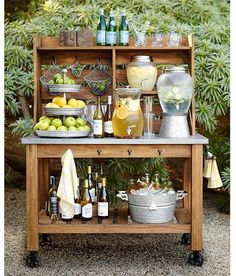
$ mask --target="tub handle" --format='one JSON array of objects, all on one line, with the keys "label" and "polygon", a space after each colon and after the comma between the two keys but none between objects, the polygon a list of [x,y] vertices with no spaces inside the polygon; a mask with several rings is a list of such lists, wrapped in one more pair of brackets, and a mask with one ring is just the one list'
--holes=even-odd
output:
[{"label": "tub handle", "polygon": [[116,196],[122,200],[128,201],[128,196],[126,192],[124,191],[119,191],[118,195],[117,193]]},{"label": "tub handle", "polygon": [[152,211],[156,211],[157,210],[157,206],[153,203],[151,203],[150,207],[149,205],[149,210]]},{"label": "tub handle", "polygon": [[182,190],[178,190],[177,193],[176,197],[176,201],[179,200],[183,199],[187,194],[188,196],[188,193]]}]

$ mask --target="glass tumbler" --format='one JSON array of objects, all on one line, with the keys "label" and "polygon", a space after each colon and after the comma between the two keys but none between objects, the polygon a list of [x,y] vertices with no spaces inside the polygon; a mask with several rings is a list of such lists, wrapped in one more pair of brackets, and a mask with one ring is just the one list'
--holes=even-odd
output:
[{"label": "glass tumbler", "polygon": [[155,136],[154,125],[155,118],[155,114],[153,113],[144,113],[144,136],[146,136],[150,137]]}]

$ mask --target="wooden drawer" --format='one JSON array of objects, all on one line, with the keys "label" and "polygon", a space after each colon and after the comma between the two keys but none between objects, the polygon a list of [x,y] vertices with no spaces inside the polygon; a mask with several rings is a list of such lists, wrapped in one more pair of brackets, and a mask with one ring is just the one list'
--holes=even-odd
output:
[{"label": "wooden drawer", "polygon": [[67,145],[38,145],[38,157],[41,158],[61,158],[61,157],[67,149],[71,149],[75,158],[142,158],[165,157],[181,158],[184,157],[191,157],[191,145],[74,145]]}]

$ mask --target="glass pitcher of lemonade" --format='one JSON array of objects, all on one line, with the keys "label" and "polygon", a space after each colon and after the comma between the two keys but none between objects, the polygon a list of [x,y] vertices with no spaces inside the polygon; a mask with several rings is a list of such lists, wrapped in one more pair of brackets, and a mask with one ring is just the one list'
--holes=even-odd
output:
[{"label": "glass pitcher of lemonade", "polygon": [[115,138],[137,138],[141,136],[143,131],[143,114],[140,105],[140,98],[142,89],[136,88],[119,88],[115,90],[115,107],[112,120],[112,124],[114,132]]}]

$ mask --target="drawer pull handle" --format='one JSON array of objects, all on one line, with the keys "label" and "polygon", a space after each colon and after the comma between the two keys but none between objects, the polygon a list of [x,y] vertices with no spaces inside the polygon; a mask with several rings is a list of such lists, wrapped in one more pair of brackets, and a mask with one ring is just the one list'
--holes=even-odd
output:
[{"label": "drawer pull handle", "polygon": [[98,149],[97,152],[100,157],[102,150]]},{"label": "drawer pull handle", "polygon": [[130,150],[129,148],[127,151],[129,155],[130,156],[132,152],[131,148]]},{"label": "drawer pull handle", "polygon": [[157,150],[159,156],[161,156],[162,152],[162,150],[158,149],[160,150]]}]

